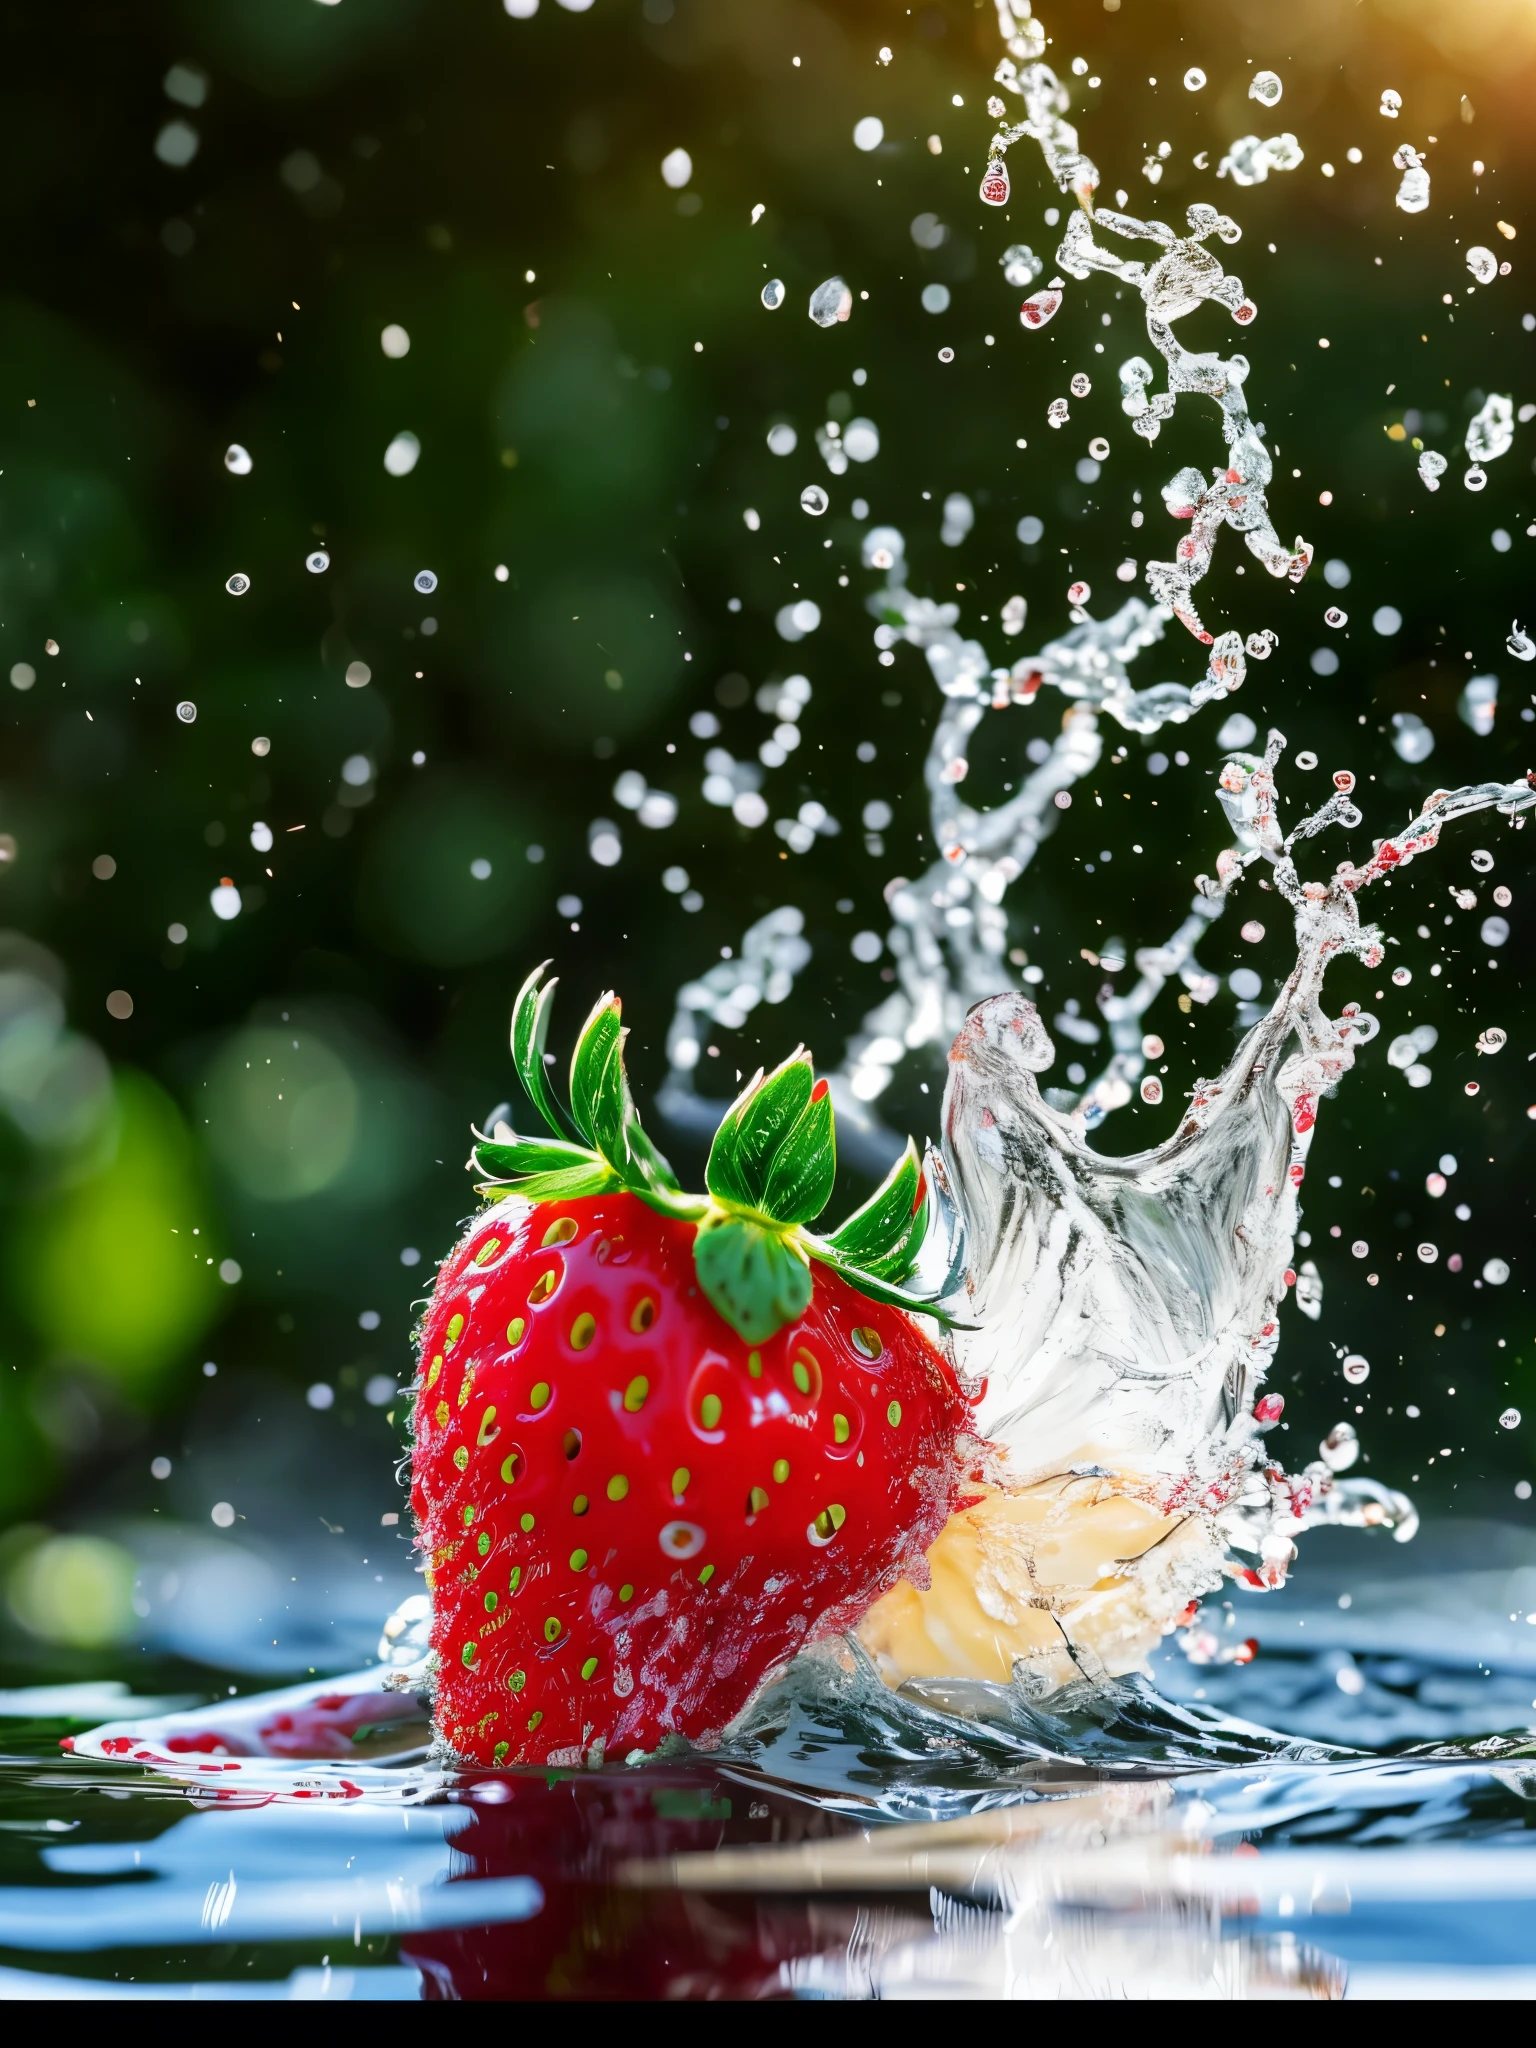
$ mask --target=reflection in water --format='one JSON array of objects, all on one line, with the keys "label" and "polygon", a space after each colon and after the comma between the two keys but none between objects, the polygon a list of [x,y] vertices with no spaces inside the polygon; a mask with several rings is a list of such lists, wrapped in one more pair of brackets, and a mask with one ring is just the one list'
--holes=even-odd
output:
[{"label": "reflection in water", "polygon": [[[182,1994],[345,1998],[1300,1997],[1509,1994],[1536,1980],[1536,1863],[1527,1852],[1536,1758],[1524,1715],[1502,1711],[1507,1685],[1533,1683],[1508,1606],[1531,1581],[1529,1545],[1512,1533],[1462,1527],[1404,1552],[1385,1538],[1323,1534],[1317,1576],[1263,1600],[1267,1646],[1255,1665],[1193,1668],[1170,1652],[1158,1678],[1181,1702],[1134,1678],[1032,1698],[1020,1687],[928,1682],[892,1692],[854,1643],[802,1660],[712,1756],[659,1759],[640,1768],[510,1774],[445,1770],[433,1757],[410,1615],[379,1663],[352,1675],[192,1708],[93,1687],[0,1693],[8,1756],[0,1772],[0,1994],[121,1993],[168,1975]],[[1371,1696],[1393,1701],[1405,1754],[1369,1755],[1360,1745],[1385,1710]],[[1256,1723],[1290,1698],[1312,1739],[1275,1736]],[[1354,1575],[1355,1604],[1339,1608],[1330,1573],[1358,1565],[1363,1544],[1378,1583]],[[1334,1682],[1345,1661],[1368,1674],[1361,1694]],[[1388,1657],[1390,1617],[1415,1616]],[[1502,1644],[1501,1679],[1482,1678]]]}]

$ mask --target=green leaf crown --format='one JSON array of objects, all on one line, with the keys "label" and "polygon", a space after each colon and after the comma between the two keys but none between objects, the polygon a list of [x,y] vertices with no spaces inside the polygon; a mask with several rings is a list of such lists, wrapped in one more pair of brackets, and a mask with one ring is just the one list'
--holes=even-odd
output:
[{"label": "green leaf crown", "polygon": [[953,1321],[935,1302],[904,1289],[928,1230],[928,1190],[912,1140],[877,1191],[830,1235],[810,1230],[832,1196],[836,1163],[833,1108],[827,1082],[815,1078],[810,1057],[802,1047],[766,1076],[760,1068],[730,1107],[716,1132],[706,1166],[707,1195],[688,1194],[642,1127],[625,1074],[621,1004],[611,991],[599,998],[581,1030],[571,1061],[568,1111],[561,1107],[549,1085],[544,1054],[556,981],[544,981],[548,961],[526,979],[514,1005],[510,1042],[518,1079],[545,1134],[498,1140],[476,1136],[470,1168],[488,1177],[478,1191],[495,1200],[512,1193],[542,1203],[625,1190],[658,1212],[695,1225],[694,1256],[699,1282],[709,1300],[748,1343],[761,1343],[806,1311],[812,1296],[812,1262],[823,1263],[869,1299],[932,1316],[946,1328]]}]

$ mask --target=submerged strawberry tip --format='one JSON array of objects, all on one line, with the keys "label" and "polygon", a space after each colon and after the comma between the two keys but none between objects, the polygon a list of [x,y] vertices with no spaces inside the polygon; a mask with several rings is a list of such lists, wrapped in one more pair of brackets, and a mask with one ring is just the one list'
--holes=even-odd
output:
[{"label": "submerged strawberry tip", "polygon": [[961,1497],[960,1443],[971,1413],[951,1365],[907,1312],[933,1308],[902,1290],[927,1230],[927,1187],[913,1146],[871,1198],[826,1238],[809,1231],[832,1194],[835,1158],[831,1096],[803,1051],[751,1082],[726,1114],[710,1152],[704,1195],[687,1194],[642,1129],[625,1079],[619,1003],[605,995],[583,1026],[572,1060],[568,1111],[549,1088],[544,1052],[553,987],[538,970],[520,991],[511,1028],[514,1060],[541,1134],[477,1137],[470,1162],[489,1201],[442,1265],[421,1329],[411,1489],[433,1608],[437,1725],[455,1753],[484,1764],[573,1763],[717,1735],[810,1639],[852,1626],[905,1576],[924,1581],[924,1555]]}]

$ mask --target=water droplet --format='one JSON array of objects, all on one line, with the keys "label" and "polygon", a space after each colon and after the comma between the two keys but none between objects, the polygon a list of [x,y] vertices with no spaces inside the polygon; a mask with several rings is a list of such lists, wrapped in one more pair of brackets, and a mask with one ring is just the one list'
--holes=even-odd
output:
[{"label": "water droplet", "polygon": [[851,290],[841,277],[833,276],[818,286],[812,294],[809,303],[809,316],[814,323],[823,328],[848,320],[852,309],[853,299]]},{"label": "water droplet", "polygon": [[862,152],[871,152],[879,147],[884,138],[884,127],[880,117],[866,116],[858,120],[853,130],[852,137],[855,147]]},{"label": "water droplet", "polygon": [[1473,245],[1467,249],[1465,257],[1467,268],[1477,282],[1486,285],[1498,275],[1499,266],[1498,259],[1491,250],[1482,245]]},{"label": "water droplet", "polygon": [[1309,771],[1316,768],[1318,764],[1318,756],[1309,750],[1301,750],[1295,758],[1297,769],[1304,771]]},{"label": "water droplet", "polygon": [[228,593],[237,597],[246,594],[251,587],[250,578],[242,572],[235,572],[226,581],[225,588]]},{"label": "water droplet", "polygon": [[413,471],[420,457],[421,445],[417,435],[408,431],[402,431],[391,440],[384,453],[383,464],[388,474],[395,477],[404,477]]},{"label": "water droplet", "polygon": [[1240,935],[1243,940],[1249,943],[1258,943],[1265,937],[1265,926],[1257,920],[1250,920],[1241,927]]},{"label": "water droplet", "polygon": [[197,705],[188,699],[177,703],[175,715],[180,722],[187,724],[195,722],[197,715]]},{"label": "water droplet", "polygon": [[1412,971],[1406,967],[1399,967],[1394,970],[1391,978],[1394,984],[1399,987],[1407,986],[1412,980]]},{"label": "water droplet", "polygon": [[1205,86],[1207,79],[1205,72],[1200,67],[1190,67],[1184,75],[1183,82],[1186,90],[1193,92],[1199,91]]},{"label": "water droplet", "polygon": [[1522,1419],[1521,1412],[1517,1408],[1511,1407],[1503,1411],[1499,1418],[1500,1426],[1508,1431],[1519,1427]]},{"label": "water droplet", "polygon": [[242,476],[250,474],[254,466],[251,454],[245,447],[239,444],[230,444],[223,457],[225,467],[231,474]]},{"label": "water droplet", "polygon": [[1282,81],[1276,73],[1266,69],[1256,73],[1249,86],[1248,97],[1267,107],[1274,107],[1282,97],[1283,89]]},{"label": "water droplet", "polygon": [[803,510],[809,515],[819,517],[827,511],[830,502],[827,492],[819,485],[813,484],[806,487],[800,494],[800,503]]},{"label": "water droplet", "polygon": [[1143,1102],[1155,1106],[1161,1103],[1164,1091],[1161,1079],[1156,1076],[1144,1076],[1140,1084],[1140,1097]]},{"label": "water droplet", "polygon": [[1049,323],[1061,306],[1063,294],[1059,291],[1047,288],[1039,291],[1024,300],[1020,310],[1020,324],[1029,329],[1038,329]]},{"label": "water droplet", "polygon": [[1394,119],[1398,117],[1403,103],[1401,94],[1394,89],[1388,88],[1382,91],[1380,98],[1379,113],[1384,117]]},{"label": "water droplet", "polygon": [[1337,607],[1329,607],[1324,614],[1325,622],[1330,628],[1340,628],[1347,624],[1348,616],[1343,610]]},{"label": "water droplet", "polygon": [[312,574],[321,574],[328,570],[330,563],[329,554],[323,550],[315,550],[306,557],[305,564],[306,569]]},{"label": "water droplet", "polygon": [[436,590],[438,584],[438,580],[434,572],[429,569],[422,569],[416,573],[413,579],[413,586],[418,593],[425,595],[430,594]]},{"label": "water droplet", "polygon": [[1463,481],[1466,489],[1478,493],[1485,488],[1488,480],[1486,471],[1478,464],[1474,463],[1465,473]]},{"label": "water droplet", "polygon": [[1047,420],[1052,427],[1058,429],[1069,420],[1070,414],[1067,402],[1064,398],[1056,398],[1049,403],[1047,409]]},{"label": "water droplet", "polygon": [[1493,1286],[1500,1286],[1506,1283],[1510,1275],[1510,1268],[1507,1262],[1500,1258],[1495,1257],[1489,1259],[1482,1268],[1482,1277],[1486,1284]]},{"label": "water droplet", "polygon": [[765,283],[760,294],[762,305],[769,310],[776,310],[783,305],[787,295],[785,283],[780,279],[774,278]]},{"label": "water droplet", "polygon": [[1369,1377],[1370,1369],[1369,1361],[1363,1356],[1358,1354],[1351,1354],[1343,1360],[1342,1371],[1345,1380],[1353,1385],[1359,1385]]}]

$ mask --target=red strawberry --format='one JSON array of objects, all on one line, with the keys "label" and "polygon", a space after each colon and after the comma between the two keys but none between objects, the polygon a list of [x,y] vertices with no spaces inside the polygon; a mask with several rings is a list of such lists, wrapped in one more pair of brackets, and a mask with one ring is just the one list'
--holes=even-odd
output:
[{"label": "red strawberry", "polygon": [[[805,1229],[828,1200],[835,1169],[831,1101],[802,1052],[747,1087],[717,1132],[706,1173],[709,1197],[686,1196],[640,1128],[624,1077],[618,1001],[608,995],[592,1011],[571,1064],[572,1121],[584,1144],[552,1137],[477,1143],[471,1163],[502,1178],[481,1191],[493,1199],[443,1264],[421,1329],[412,1495],[434,1603],[438,1728],[457,1755],[482,1763],[570,1762],[715,1735],[768,1677],[811,1638],[848,1625],[920,1560],[958,1501],[957,1440],[969,1413],[950,1365],[907,1314],[930,1307],[899,1289],[926,1231],[926,1187],[912,1146],[873,1198],[828,1239]],[[551,993],[539,969],[522,990],[513,1021],[513,1056],[534,1109],[557,1128],[541,1054]]]}]

